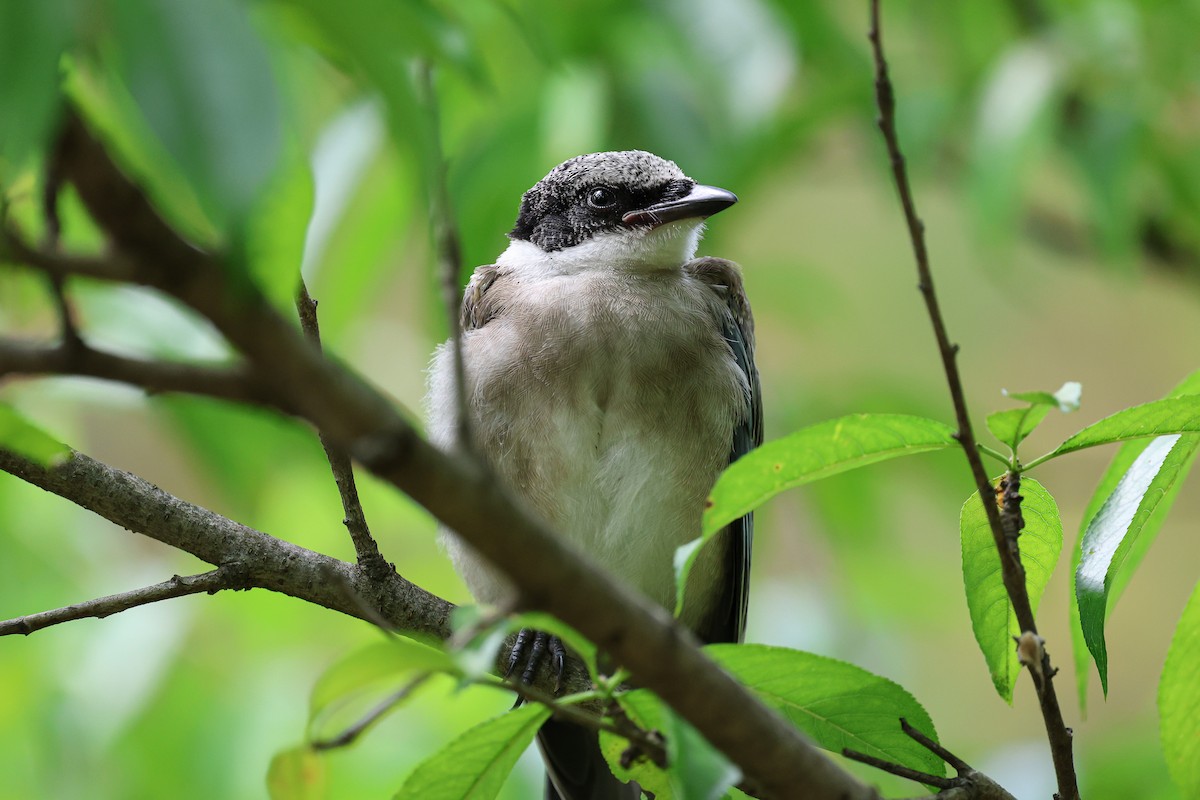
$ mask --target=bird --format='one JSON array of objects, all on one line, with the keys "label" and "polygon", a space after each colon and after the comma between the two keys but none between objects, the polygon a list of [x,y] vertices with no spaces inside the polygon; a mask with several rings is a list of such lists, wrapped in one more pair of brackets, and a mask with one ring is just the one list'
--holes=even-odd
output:
[{"label": "bird", "polygon": [[[677,548],[699,537],[706,500],[718,476],[730,463],[763,442],[761,390],[755,362],[754,325],[739,266],[729,260],[695,255],[708,218],[738,202],[733,192],[694,181],[673,162],[643,150],[586,153],[557,165],[523,195],[507,247],[493,263],[475,268],[461,300],[461,353],[471,448],[511,493],[590,558],[669,610],[676,597],[673,558]],[[750,514],[732,523],[704,548],[692,570],[680,619],[703,643],[742,641],[746,620],[753,519]],[[551,719],[537,736],[547,769],[546,800],[620,800],[642,797],[638,786],[615,779],[600,753],[595,732]],[[458,446],[455,351],[451,340],[438,347],[431,361],[427,405],[429,439],[447,450]],[[502,606],[516,597],[507,579],[452,531],[443,531],[441,541],[477,602]],[[548,637],[522,633],[509,666],[542,655]],[[561,671],[562,645],[551,638],[549,644]]]}]

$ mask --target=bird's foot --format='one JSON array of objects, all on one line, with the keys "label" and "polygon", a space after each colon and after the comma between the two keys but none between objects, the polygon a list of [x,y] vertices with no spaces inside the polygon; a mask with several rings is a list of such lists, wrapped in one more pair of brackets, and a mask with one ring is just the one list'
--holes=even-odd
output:
[{"label": "bird's foot", "polygon": [[[558,637],[528,628],[520,631],[511,650],[505,674],[506,679],[512,676],[520,666],[524,665],[519,678],[519,683],[527,686],[532,684],[538,671],[548,654],[552,661],[555,677],[554,693],[557,697],[561,690],[566,658],[566,651],[562,642]],[[519,695],[513,708],[520,706],[525,698]]]}]

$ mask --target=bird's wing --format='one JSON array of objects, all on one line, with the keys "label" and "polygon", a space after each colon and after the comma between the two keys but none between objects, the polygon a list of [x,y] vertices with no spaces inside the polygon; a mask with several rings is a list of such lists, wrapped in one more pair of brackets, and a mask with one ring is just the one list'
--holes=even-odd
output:
[{"label": "bird's wing", "polygon": [[[754,323],[738,266],[730,261],[714,258],[700,258],[686,264],[683,270],[710,287],[725,303],[720,322],[722,334],[729,346],[734,359],[744,375],[747,394],[746,412],[735,424],[729,459],[730,464],[763,442],[762,395],[758,373],[754,359]],[[729,525],[725,533],[727,570],[717,611],[697,634],[707,642],[736,642],[742,640],[746,623],[753,530],[753,514],[747,514]]]},{"label": "bird's wing", "polygon": [[463,331],[470,331],[482,327],[495,316],[500,310],[492,299],[484,295],[495,282],[500,273],[496,265],[484,265],[476,268],[464,292],[460,312],[460,324]]}]

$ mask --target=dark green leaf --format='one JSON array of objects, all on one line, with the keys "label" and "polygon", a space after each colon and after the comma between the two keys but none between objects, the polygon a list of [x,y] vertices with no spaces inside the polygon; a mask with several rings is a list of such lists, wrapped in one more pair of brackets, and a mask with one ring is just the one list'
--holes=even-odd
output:
[{"label": "dark green leaf", "polygon": [[397,794],[394,800],[489,800],[495,797],[519,757],[530,744],[542,724],[550,715],[550,710],[542,705],[529,704],[482,723],[470,729],[416,767]]},{"label": "dark green leaf", "polygon": [[0,403],[0,446],[45,466],[54,466],[70,457],[71,449],[30,422],[12,407],[6,404]]},{"label": "dark green leaf", "polygon": [[1200,584],[1192,593],[1174,633],[1159,684],[1158,705],[1163,752],[1170,772],[1183,797],[1200,797],[1200,680],[1196,680],[1200,672]]},{"label": "dark green leaf", "polygon": [[[964,583],[974,634],[984,656],[996,690],[1005,701],[1011,703],[1015,684],[1020,667],[1012,638],[1021,634],[1010,599],[1004,586],[999,557],[984,508],[976,492],[964,504],[960,518]],[[1026,573],[1026,586],[1032,607],[1036,610],[1061,552],[1063,533],[1057,505],[1045,488],[1032,478],[1023,477],[1021,481],[1022,509],[1025,527],[1019,538],[1020,557]]]},{"label": "dark green leaf", "polygon": [[[78,0],[39,0],[35,2],[9,2],[0,3],[0,102],[0,160],[5,168],[19,168],[32,153],[39,149],[50,134],[60,102],[60,61],[74,34],[78,15],[86,6]],[[0,171],[0,181],[7,181],[12,176]]]},{"label": "dark green leaf", "polygon": [[1075,588],[1082,634],[1099,672],[1103,691],[1107,694],[1107,654],[1104,629],[1112,588],[1117,575],[1121,573],[1127,556],[1162,501],[1172,496],[1178,484],[1182,482],[1195,458],[1200,437],[1172,435],[1157,438],[1148,444],[1121,478],[1089,524],[1081,539],[1081,557],[1075,573]]},{"label": "dark green leaf", "polygon": [[194,187],[209,217],[226,232],[241,223],[272,173],[277,159],[281,135],[280,102],[267,49],[251,25],[245,5],[234,0],[209,0],[202,5],[182,0],[109,0],[108,9],[113,25],[115,63],[148,125]]},{"label": "dark green leaf", "polygon": [[271,760],[267,777],[267,787],[270,800],[322,800],[327,797],[327,781],[324,761],[319,754],[306,745],[302,745],[277,753]]},{"label": "dark green leaf", "polygon": [[911,694],[894,682],[842,661],[790,649],[760,645],[722,645],[705,646],[707,653],[770,706],[776,709],[825,749],[839,753],[846,747],[936,775],[943,775],[945,767],[941,760],[915,742],[902,732],[898,721],[901,717],[936,741],[936,731],[927,713]]}]

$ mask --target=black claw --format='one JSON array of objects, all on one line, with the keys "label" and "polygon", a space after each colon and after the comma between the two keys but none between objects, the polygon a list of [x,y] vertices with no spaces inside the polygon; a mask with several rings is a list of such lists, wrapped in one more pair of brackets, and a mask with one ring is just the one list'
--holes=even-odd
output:
[{"label": "black claw", "polygon": [[566,653],[565,648],[561,641],[558,637],[552,636],[550,639],[550,649],[554,661],[555,673],[555,680],[554,693],[557,697],[561,692],[565,667]]},{"label": "black claw", "polygon": [[527,645],[529,635],[534,632],[530,629],[522,629],[518,633],[510,654],[504,678],[507,679],[512,675],[519,663],[523,660],[523,656]]},{"label": "black claw", "polygon": [[545,654],[549,636],[543,632],[539,631],[535,633],[532,645],[530,649],[528,659],[525,670],[522,675],[521,682],[527,685],[532,684]]},{"label": "black claw", "polygon": [[[532,685],[549,650],[555,677],[554,695],[560,694],[565,670],[566,650],[560,638],[532,629],[522,629],[518,633],[510,652],[504,677],[508,679],[513,676],[519,666],[524,666],[518,679],[521,684]],[[519,707],[525,701],[519,695],[513,707]]]}]

